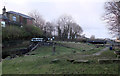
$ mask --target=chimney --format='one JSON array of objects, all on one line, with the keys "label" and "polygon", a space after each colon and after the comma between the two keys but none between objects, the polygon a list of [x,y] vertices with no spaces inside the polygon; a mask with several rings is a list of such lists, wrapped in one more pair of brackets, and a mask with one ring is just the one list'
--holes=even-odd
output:
[{"label": "chimney", "polygon": [[1,14],[5,15],[6,11],[5,5],[4,8],[2,10],[3,13]]}]

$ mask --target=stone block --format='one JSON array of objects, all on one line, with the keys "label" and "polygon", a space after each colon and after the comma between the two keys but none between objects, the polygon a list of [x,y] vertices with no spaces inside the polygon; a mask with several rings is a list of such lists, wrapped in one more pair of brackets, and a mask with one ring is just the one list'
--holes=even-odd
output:
[{"label": "stone block", "polygon": [[67,59],[67,61],[72,62],[76,60],[73,59]]},{"label": "stone block", "polygon": [[72,62],[75,64],[76,63],[89,63],[89,61],[87,60],[76,60]]},{"label": "stone block", "polygon": [[56,63],[60,61],[59,59],[55,59],[50,62],[55,63]]},{"label": "stone block", "polygon": [[101,64],[105,64],[108,63],[106,64],[113,63],[120,63],[120,59],[98,59],[98,62]]}]

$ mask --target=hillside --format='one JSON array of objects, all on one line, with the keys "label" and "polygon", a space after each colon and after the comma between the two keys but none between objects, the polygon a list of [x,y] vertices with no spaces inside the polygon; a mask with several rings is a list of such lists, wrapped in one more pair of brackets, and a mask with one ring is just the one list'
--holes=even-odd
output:
[{"label": "hillside", "polygon": [[[108,50],[104,52],[100,53],[102,54],[97,56],[95,55],[91,55],[93,54],[100,51],[100,50],[104,48],[105,47],[96,48],[94,45],[90,44],[79,43],[61,42],[61,43],[63,46],[56,45],[56,51],[55,55],[53,55],[52,48],[52,46],[44,46],[40,47],[34,51],[30,52],[29,51],[29,55],[27,55],[19,57],[12,59],[6,58],[6,59],[2,61],[3,69],[3,74],[54,74],[52,73],[57,74],[118,74],[118,64],[116,63],[102,64],[98,63],[98,61],[97,60],[101,58],[116,58],[116,57],[113,52]],[[67,61],[68,59],[83,60],[89,60],[89,63],[84,63],[74,64],[72,63]],[[53,59],[54,61],[55,59],[59,61],[54,63],[52,63]],[[82,51],[85,50],[87,51]],[[82,46],[83,45],[85,46]],[[77,52],[74,52],[75,51]]]}]

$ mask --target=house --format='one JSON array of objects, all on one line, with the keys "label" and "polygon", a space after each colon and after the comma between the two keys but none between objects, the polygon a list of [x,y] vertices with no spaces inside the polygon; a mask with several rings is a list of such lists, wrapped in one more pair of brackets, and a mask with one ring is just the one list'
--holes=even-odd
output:
[{"label": "house", "polygon": [[1,15],[0,13],[0,21],[2,26],[9,25],[17,25],[21,26],[26,25],[32,25],[34,22],[34,18],[31,17],[24,14],[12,11],[7,11],[6,13],[6,9],[4,5],[4,8],[1,10],[3,11]]}]

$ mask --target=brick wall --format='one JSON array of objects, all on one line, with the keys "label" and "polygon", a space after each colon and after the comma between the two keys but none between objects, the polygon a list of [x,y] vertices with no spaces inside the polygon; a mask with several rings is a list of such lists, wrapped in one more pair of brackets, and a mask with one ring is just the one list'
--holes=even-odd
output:
[{"label": "brick wall", "polygon": [[27,19],[27,23],[28,25],[32,25],[33,24],[33,20]]}]

